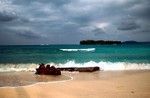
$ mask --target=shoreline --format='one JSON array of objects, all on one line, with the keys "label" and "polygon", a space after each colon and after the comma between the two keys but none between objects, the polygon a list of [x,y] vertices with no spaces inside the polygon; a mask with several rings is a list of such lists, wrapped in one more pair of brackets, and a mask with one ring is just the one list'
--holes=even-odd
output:
[{"label": "shoreline", "polygon": [[[53,83],[65,82],[73,80],[77,80],[73,78],[77,77],[75,76],[86,74],[84,75],[88,74],[93,75],[93,73],[97,73],[103,75],[107,74],[108,76],[104,78],[110,78],[110,75],[112,79],[114,77],[113,73],[115,74],[119,74],[116,77],[120,75],[124,74],[124,76],[129,74],[132,73],[132,74],[134,73],[149,72],[150,72],[150,70],[149,69],[145,69],[143,70],[109,70],[103,71],[103,70],[92,72],[87,72],[71,71],[62,71],[62,75],[60,75],[64,77],[59,80],[50,80],[52,79],[47,80],[44,78],[42,78],[42,81],[36,81],[36,83],[22,85],[12,86],[0,86],[0,90],[2,88],[13,88],[24,87],[33,86],[38,84],[42,84]],[[5,78],[5,74],[12,74],[16,76],[15,74],[21,74],[18,76],[21,76],[25,74],[25,75],[31,77],[28,79],[34,78],[36,78],[32,76],[47,77],[58,77],[59,79],[59,76],[51,75],[40,75],[34,74],[36,73],[32,71],[26,72],[22,71],[24,72],[0,72],[0,77],[2,81],[2,78],[1,77],[3,73]],[[102,79],[101,77],[100,79]]]},{"label": "shoreline", "polygon": [[[1,88],[20,88],[20,87],[31,87],[39,84],[40,85],[40,84],[47,84],[47,83],[61,83],[61,82],[67,82],[67,81],[70,81],[73,80],[73,77],[69,77],[70,79],[67,80],[59,80],[59,81],[38,82],[33,84],[29,84],[29,85],[23,85],[23,86],[2,86],[2,87],[0,87],[0,90]],[[68,77],[68,76],[67,76]]]},{"label": "shoreline", "polygon": [[39,83],[34,84],[25,86],[13,87],[0,87],[0,97],[3,98],[38,98],[43,98],[41,97],[48,98],[92,98],[100,98],[98,97],[107,98],[109,97],[114,98],[149,98],[150,96],[150,77],[149,79],[150,74],[150,70],[132,70],[128,71],[98,71],[89,73],[87,72],[82,73],[80,72],[62,72],[63,75],[66,75],[70,77],[73,77],[73,79],[66,81],[63,82],[59,81]]},{"label": "shoreline", "polygon": [[36,75],[35,72],[0,72],[0,88],[11,87],[9,88],[13,87],[11,88],[15,87],[14,88],[20,87],[24,87],[37,84],[52,82],[60,82],[67,81],[72,79],[73,78],[66,75],[55,76],[51,75]]},{"label": "shoreline", "polygon": [[[64,63],[58,63],[50,62],[45,64],[48,64],[52,66],[55,66],[57,68],[65,68],[72,67],[70,68],[74,67],[78,68],[85,67],[83,68],[90,67],[98,67],[101,69],[99,70],[106,71],[113,71],[113,70],[115,71],[120,70],[118,71],[131,70],[150,70],[150,64],[149,62],[145,63],[131,62],[112,62],[108,61],[108,62],[103,61],[97,62],[91,60],[91,61],[86,62],[82,63],[76,62],[73,60],[69,60],[71,61],[68,61]],[[19,63],[17,64],[9,63],[7,64],[0,64],[0,73],[3,72],[29,72],[27,71],[31,72],[35,72],[37,70],[34,68],[38,68],[39,64],[37,63]]]}]

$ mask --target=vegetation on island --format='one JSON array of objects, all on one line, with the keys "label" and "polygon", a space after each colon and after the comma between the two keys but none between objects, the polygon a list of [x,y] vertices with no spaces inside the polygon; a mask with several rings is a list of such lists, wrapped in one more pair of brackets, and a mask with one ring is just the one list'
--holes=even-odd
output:
[{"label": "vegetation on island", "polygon": [[98,44],[102,45],[107,44],[108,45],[117,44],[121,44],[123,42],[119,41],[113,41],[107,40],[109,41],[99,40],[83,40],[79,42],[81,43],[79,44],[84,45],[98,45]]},{"label": "vegetation on island", "polygon": [[138,43],[143,44],[150,44],[150,42],[139,42],[131,40],[132,41],[120,41],[106,40],[82,40],[81,42],[80,40],[80,45],[107,45],[120,44],[140,44]]}]

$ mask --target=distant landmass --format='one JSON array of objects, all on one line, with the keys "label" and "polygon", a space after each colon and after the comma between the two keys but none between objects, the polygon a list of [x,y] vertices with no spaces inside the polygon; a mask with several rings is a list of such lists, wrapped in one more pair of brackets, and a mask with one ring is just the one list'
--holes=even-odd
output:
[{"label": "distant landmass", "polygon": [[81,43],[79,44],[84,45],[96,45],[94,44],[98,45],[96,44],[103,44],[101,45],[106,44],[110,44],[108,45],[115,44],[121,44],[123,42],[119,41],[111,41],[97,40],[83,40],[79,42]]},{"label": "distant landmass", "polygon": [[106,45],[119,44],[131,44],[144,43],[150,43],[150,42],[144,42],[130,41],[125,41],[123,42],[119,41],[105,40],[82,40],[81,42],[80,40],[80,45]]},{"label": "distant landmass", "polygon": [[125,41],[121,43],[126,44],[134,44],[139,43],[141,42],[133,41]]}]

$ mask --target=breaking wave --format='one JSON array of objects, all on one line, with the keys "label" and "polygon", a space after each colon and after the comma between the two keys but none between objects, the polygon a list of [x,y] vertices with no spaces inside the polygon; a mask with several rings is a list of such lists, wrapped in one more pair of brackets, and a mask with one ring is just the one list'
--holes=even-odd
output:
[{"label": "breaking wave", "polygon": [[[74,61],[69,61],[65,63],[54,64],[56,63],[48,63],[48,64],[58,67],[91,67],[96,66],[100,67],[100,69],[104,71],[115,70],[143,70],[147,69],[150,70],[150,64],[148,63],[136,63],[120,62],[97,62],[91,61],[83,63],[77,63]],[[34,64],[34,63],[32,64],[0,64],[0,72],[18,71],[35,71],[35,70],[38,66],[38,64]]]},{"label": "breaking wave", "polygon": [[135,63],[121,62],[97,62],[99,63],[92,61],[84,63],[75,63],[74,61],[70,61],[64,64],[59,64],[60,67],[92,67],[96,66],[100,67],[100,69],[105,71],[110,70],[137,70],[150,69],[150,64],[148,63],[144,64],[146,63]]},{"label": "breaking wave", "polygon": [[84,49],[59,49],[62,51],[69,51],[67,52],[76,51],[88,51],[86,52],[91,51],[95,51],[95,48],[86,48]]}]

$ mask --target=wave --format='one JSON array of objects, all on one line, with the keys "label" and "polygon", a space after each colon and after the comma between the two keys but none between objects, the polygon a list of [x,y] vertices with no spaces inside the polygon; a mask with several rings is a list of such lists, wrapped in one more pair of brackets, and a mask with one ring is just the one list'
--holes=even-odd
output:
[{"label": "wave", "polygon": [[87,51],[87,52],[91,51],[95,51],[95,48],[85,48],[83,49],[59,49],[62,51],[69,51],[67,52],[76,51]]},{"label": "wave", "polygon": [[0,72],[4,72],[17,71],[35,71],[36,69],[39,65],[38,64],[30,63],[28,64],[0,64]]},{"label": "wave", "polygon": [[84,63],[75,63],[74,61],[70,61],[64,64],[59,64],[60,67],[92,67],[96,66],[100,67],[100,69],[105,71],[112,70],[139,70],[150,69],[150,64],[148,63],[144,64],[146,63],[134,63],[120,62],[97,62],[99,63],[92,61]]},{"label": "wave", "polygon": [[[119,62],[97,62],[91,61],[83,63],[77,63],[74,61],[69,61],[65,63],[54,64],[56,63],[48,63],[48,64],[58,67],[91,67],[96,66],[100,67],[101,70],[106,71],[113,70],[111,71],[115,70],[113,71],[118,70],[143,70],[147,69],[145,70],[150,70],[150,64],[148,63],[135,63]],[[35,72],[35,69],[40,65],[36,64],[32,63],[33,64],[0,64],[0,72],[18,71],[31,71]]]}]

